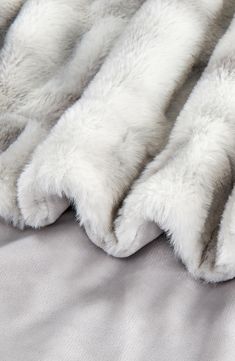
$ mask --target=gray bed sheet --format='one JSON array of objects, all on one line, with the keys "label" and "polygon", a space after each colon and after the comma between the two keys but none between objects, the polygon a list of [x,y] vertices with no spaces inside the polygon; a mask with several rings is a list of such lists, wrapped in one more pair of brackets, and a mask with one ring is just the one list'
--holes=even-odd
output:
[{"label": "gray bed sheet", "polygon": [[179,361],[235,361],[235,285],[233,281],[215,286],[207,285],[193,280],[174,256],[172,250],[163,237],[146,247],[137,254],[128,259],[120,260],[112,258],[91,244],[81,228],[74,221],[73,216],[69,211],[54,225],[39,231],[28,230],[18,231],[2,223],[0,225],[0,361],[7,361]]}]

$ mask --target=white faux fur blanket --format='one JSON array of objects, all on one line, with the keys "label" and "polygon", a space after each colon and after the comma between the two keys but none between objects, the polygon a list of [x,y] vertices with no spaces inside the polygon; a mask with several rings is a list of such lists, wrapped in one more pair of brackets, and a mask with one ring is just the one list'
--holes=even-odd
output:
[{"label": "white faux fur blanket", "polygon": [[[0,216],[15,226],[43,227],[52,223],[72,204],[91,241],[113,256],[128,257],[164,231],[168,233],[176,253],[194,277],[214,282],[235,278],[235,227],[232,222],[235,214],[233,183],[235,159],[235,22],[232,18],[235,10],[235,0],[25,0],[2,0],[0,6],[0,126]],[[194,71],[199,73],[206,68],[176,120],[170,116],[175,99],[187,94],[190,75]]]}]

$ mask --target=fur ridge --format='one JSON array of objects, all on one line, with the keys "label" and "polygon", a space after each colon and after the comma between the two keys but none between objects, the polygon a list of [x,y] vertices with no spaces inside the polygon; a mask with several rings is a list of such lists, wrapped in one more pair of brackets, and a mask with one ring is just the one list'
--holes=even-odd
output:
[{"label": "fur ridge", "polygon": [[115,223],[116,244],[109,249],[109,253],[118,257],[123,257],[131,255],[154,238],[138,237],[138,230],[149,222],[153,222],[169,234],[177,256],[182,260],[191,274],[196,278],[202,279],[208,282],[218,282],[228,280],[235,277],[235,241],[233,221],[234,205],[234,190],[232,190],[234,180],[235,152],[235,56],[234,40],[235,34],[235,18],[226,33],[218,43],[206,69],[179,116],[173,129],[166,147],[148,166],[127,197]]}]

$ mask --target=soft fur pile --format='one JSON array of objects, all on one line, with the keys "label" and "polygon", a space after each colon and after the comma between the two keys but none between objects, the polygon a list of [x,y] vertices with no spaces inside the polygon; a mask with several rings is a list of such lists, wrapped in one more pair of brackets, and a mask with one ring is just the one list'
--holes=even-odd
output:
[{"label": "soft fur pile", "polygon": [[[232,223],[235,216],[235,191],[232,192],[235,157],[235,102],[235,60],[234,55],[235,21],[227,28],[235,10],[235,0],[129,0],[11,0],[0,5],[0,39],[4,39],[0,59],[0,216],[18,226],[42,227],[52,223],[72,204],[80,221],[92,241],[107,252],[118,257],[129,256],[159,235],[164,229],[169,235],[176,253],[194,277],[213,282],[235,278],[235,228]],[[169,111],[189,88],[191,71],[199,71],[206,65],[215,45],[215,49],[204,72],[174,124]]]}]

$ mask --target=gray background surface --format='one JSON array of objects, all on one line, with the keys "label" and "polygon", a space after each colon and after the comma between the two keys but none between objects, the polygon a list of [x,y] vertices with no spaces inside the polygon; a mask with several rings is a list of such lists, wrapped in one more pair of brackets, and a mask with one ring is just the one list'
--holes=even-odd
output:
[{"label": "gray background surface", "polygon": [[37,232],[29,230],[22,233],[0,222],[0,361],[169,361],[235,361],[235,282],[231,282],[216,286],[206,285],[193,280],[173,255],[172,250],[163,238],[154,242],[129,259],[119,260],[109,257],[91,243],[81,229],[75,222],[71,213],[67,213],[54,225]]}]

